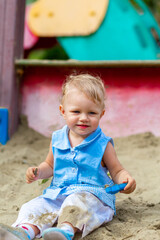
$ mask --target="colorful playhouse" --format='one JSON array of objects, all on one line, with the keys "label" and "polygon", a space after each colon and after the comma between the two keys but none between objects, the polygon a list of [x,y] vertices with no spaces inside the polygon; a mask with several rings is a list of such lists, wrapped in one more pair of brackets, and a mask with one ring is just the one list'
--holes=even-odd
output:
[{"label": "colorful playhouse", "polygon": [[[65,0],[65,5],[57,0],[47,0],[27,1],[30,5],[26,5],[26,0],[7,0],[1,3],[0,13],[0,31],[1,35],[0,42],[0,141],[4,145],[10,136],[11,137],[18,127],[20,114],[24,114],[27,117],[29,126],[39,132],[46,136],[50,136],[53,130],[58,129],[64,124],[58,109],[62,82],[65,80],[66,75],[75,72],[87,72],[101,76],[105,83],[107,95],[106,104],[106,112],[101,123],[101,127],[106,134],[115,137],[130,135],[148,131],[160,137],[160,59],[160,27],[148,8],[142,0],[103,0],[101,4],[96,0],[83,0],[79,4],[73,0]],[[68,11],[68,6],[73,6]]]}]

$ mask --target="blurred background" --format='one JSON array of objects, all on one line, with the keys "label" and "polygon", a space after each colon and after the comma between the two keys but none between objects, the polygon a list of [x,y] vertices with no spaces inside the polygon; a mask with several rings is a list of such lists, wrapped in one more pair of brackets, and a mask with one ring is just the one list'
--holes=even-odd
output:
[{"label": "blurred background", "polygon": [[[87,60],[95,61],[98,60],[154,60],[159,59],[160,53],[160,32],[159,28],[160,20],[160,2],[153,0],[124,0],[120,1],[116,0],[108,0],[102,1],[101,5],[96,3],[91,3],[90,0],[88,5],[82,1],[79,5],[79,9],[70,0],[67,5],[63,4],[61,5],[53,1],[27,0],[26,3],[25,29],[24,40],[25,58],[32,59],[57,59],[62,60],[73,59],[86,61]],[[84,10],[85,8],[88,16],[85,15]],[[72,7],[68,6],[72,4]]]},{"label": "blurred background", "polygon": [[1,2],[0,15],[0,59],[1,63],[0,66],[1,75],[0,82],[0,106],[9,110],[9,119],[10,137],[16,130],[19,123],[19,116],[23,114],[27,118],[29,127],[46,136],[50,136],[53,130],[58,129],[64,125],[63,120],[59,112],[59,101],[61,93],[61,86],[67,75],[74,73],[82,73],[86,72],[94,75],[98,75],[103,79],[105,84],[107,97],[106,102],[106,113],[101,122],[101,127],[106,134],[115,137],[127,136],[133,134],[147,132],[151,132],[160,137],[160,111],[158,111],[160,103],[160,1],[152,0],[76,0],[15,0],[12,2],[8,0]]},{"label": "blurred background", "polygon": [[155,17],[159,25],[160,25],[160,1],[156,0],[143,0],[144,2],[148,6]]}]

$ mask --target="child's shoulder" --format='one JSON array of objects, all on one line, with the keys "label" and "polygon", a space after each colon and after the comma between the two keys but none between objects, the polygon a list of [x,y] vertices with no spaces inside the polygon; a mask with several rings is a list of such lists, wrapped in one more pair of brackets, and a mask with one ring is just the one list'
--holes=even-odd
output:
[{"label": "child's shoulder", "polygon": [[57,148],[64,149],[69,147],[68,139],[67,130],[68,132],[68,128],[66,125],[61,129],[57,130],[52,133],[52,146],[56,147]]},{"label": "child's shoulder", "polygon": [[58,136],[66,134],[67,129],[67,125],[66,125],[60,129],[56,130],[52,132],[52,138],[53,136],[57,136],[60,135]]},{"label": "child's shoulder", "polygon": [[101,137],[102,141],[106,141],[107,143],[110,142],[111,142],[114,147],[114,142],[112,137],[108,136],[102,131],[101,133]]}]

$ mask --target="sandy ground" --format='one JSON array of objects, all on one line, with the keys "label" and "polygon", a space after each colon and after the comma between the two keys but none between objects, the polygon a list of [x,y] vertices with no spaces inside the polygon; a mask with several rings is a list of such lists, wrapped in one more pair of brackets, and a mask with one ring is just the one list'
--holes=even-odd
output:
[{"label": "sandy ground", "polygon": [[[160,240],[160,189],[159,185],[160,179],[160,139],[149,133],[143,133],[145,134],[134,135],[122,138],[114,139],[116,151],[120,161],[130,172],[135,178],[137,182],[137,188],[135,192],[129,195],[117,194],[117,204],[116,202],[117,214],[112,221],[96,230],[83,239],[88,240],[123,240],[127,239],[132,240],[148,240],[152,239],[156,240]],[[25,184],[25,173],[27,168],[32,165],[36,165],[45,159],[47,153],[50,140],[29,128],[27,126],[23,121],[18,130],[6,146],[0,145],[0,222],[11,225],[16,219],[21,205],[27,201],[41,194],[44,188],[48,186],[49,182],[43,184],[39,181],[29,184]],[[80,239],[79,234],[74,239]]]}]

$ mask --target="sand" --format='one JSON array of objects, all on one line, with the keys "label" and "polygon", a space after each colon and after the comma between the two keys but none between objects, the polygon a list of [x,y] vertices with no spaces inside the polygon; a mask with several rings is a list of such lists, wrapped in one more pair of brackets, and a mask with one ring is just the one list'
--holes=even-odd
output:
[{"label": "sand", "polygon": [[[116,205],[117,213],[112,222],[109,223],[92,232],[92,233],[83,239],[88,240],[123,240],[127,239],[132,240],[148,240],[152,239],[156,240],[160,240],[160,189],[159,185],[160,179],[160,138],[148,132],[148,133],[139,134],[121,138],[114,139],[116,151],[120,161],[136,179],[137,183],[137,187],[135,192],[129,195],[122,194],[118,193]],[[41,184],[41,180],[30,184],[25,183],[25,175],[26,169],[30,166],[39,164],[40,162],[44,160],[48,150],[50,139],[43,136],[27,127],[27,123],[23,120],[18,130],[11,139],[5,146],[0,145],[0,218],[0,222],[6,224],[11,225],[16,219],[21,205],[27,201],[41,194],[44,188],[46,188],[50,183]],[[79,234],[74,239],[80,239]]]}]

